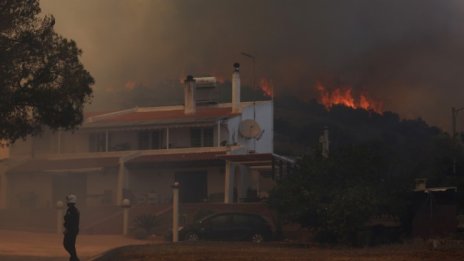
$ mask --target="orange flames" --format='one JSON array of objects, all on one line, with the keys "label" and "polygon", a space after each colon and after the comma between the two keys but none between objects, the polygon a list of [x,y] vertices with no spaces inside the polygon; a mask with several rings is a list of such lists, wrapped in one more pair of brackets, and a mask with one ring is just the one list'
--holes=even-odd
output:
[{"label": "orange flames", "polygon": [[335,105],[344,105],[344,106],[356,109],[372,110],[378,113],[383,113],[383,103],[370,98],[365,94],[361,94],[357,99],[353,96],[352,87],[347,87],[337,88],[331,91],[327,90],[319,81],[316,85],[316,88],[319,93],[319,102],[321,103],[328,109]]},{"label": "orange flames", "polygon": [[273,89],[272,85],[268,79],[262,78],[259,83],[259,87],[265,96],[269,97],[273,97]]}]

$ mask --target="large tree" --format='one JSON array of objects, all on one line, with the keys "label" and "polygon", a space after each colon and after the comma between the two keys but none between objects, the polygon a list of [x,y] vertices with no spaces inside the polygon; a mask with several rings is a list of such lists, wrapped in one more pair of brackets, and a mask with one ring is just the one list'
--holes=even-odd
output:
[{"label": "large tree", "polygon": [[81,52],[74,41],[66,39],[55,32],[54,28],[55,21],[53,16],[42,15],[38,0],[0,0],[0,139],[12,142],[27,135],[40,133],[44,126],[48,126],[51,130],[76,128],[83,121],[83,106],[90,101],[94,81],[92,77],[84,68],[79,59]]}]

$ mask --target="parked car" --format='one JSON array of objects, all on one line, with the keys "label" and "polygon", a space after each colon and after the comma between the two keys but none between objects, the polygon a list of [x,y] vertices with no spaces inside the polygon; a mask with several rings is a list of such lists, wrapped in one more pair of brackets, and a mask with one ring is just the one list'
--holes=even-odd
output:
[{"label": "parked car", "polygon": [[187,241],[209,240],[218,241],[250,241],[258,243],[272,239],[272,229],[268,222],[261,216],[256,214],[242,213],[219,213],[208,216],[193,224],[179,229],[179,239]]}]

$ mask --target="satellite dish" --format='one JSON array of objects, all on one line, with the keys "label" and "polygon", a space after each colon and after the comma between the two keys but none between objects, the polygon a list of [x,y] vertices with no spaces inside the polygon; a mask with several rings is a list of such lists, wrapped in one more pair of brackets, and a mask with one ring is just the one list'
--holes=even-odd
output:
[{"label": "satellite dish", "polygon": [[256,121],[251,119],[247,119],[240,122],[239,128],[239,132],[242,137],[250,139],[251,138],[258,138],[262,133],[261,129],[259,125]]}]

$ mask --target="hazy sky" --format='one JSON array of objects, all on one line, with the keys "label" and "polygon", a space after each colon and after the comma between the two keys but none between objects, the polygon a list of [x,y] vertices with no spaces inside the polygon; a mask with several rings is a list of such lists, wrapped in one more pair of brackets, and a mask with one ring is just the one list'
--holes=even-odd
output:
[{"label": "hazy sky", "polygon": [[[96,80],[94,105],[106,103],[105,93],[126,89],[139,85],[147,86],[155,92],[160,88],[175,88],[165,82],[182,80],[187,74],[211,74],[229,80],[233,61],[241,62],[244,81],[251,79],[251,60],[239,54],[244,51],[256,56],[256,77],[272,80],[278,94],[286,93],[308,98],[315,97],[314,86],[316,81],[321,81],[330,88],[341,86],[352,86],[358,92],[365,92],[374,97],[384,101],[385,109],[395,111],[408,118],[421,117],[433,124],[448,128],[451,115],[450,108],[464,106],[464,0],[316,0],[72,0],[41,0],[42,12],[52,14],[56,17],[56,30],[65,36],[75,40],[83,51],[82,61]],[[464,111],[460,120],[464,120]]]}]

